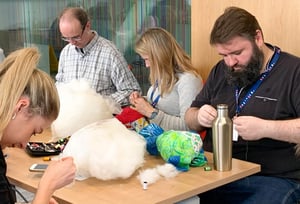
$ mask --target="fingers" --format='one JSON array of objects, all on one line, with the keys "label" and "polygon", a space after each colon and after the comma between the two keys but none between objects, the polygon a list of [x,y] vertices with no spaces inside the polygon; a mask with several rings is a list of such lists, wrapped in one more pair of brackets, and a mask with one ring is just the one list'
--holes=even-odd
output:
[{"label": "fingers", "polygon": [[76,171],[76,166],[74,162],[72,157],[65,157],[58,160],[54,160],[50,162],[48,167],[44,173],[40,181],[40,186],[47,186],[48,190],[50,191],[54,191],[69,184],[73,182],[75,177]]},{"label": "fingers", "polygon": [[135,99],[141,97],[139,93],[140,92],[135,91],[131,93],[129,98],[131,99]]},{"label": "fingers", "polygon": [[68,156],[67,157],[63,157],[62,156],[61,161],[69,160],[72,160],[73,163],[73,157]]},{"label": "fingers", "polygon": [[137,91],[133,92],[133,98],[137,98],[141,97],[139,92],[135,92]]},{"label": "fingers", "polygon": [[212,119],[212,120],[216,118],[217,116],[217,110],[213,107],[209,105],[205,105],[204,107],[203,105],[203,112],[204,110],[206,114],[204,115],[208,115],[206,116],[210,118],[208,119]]},{"label": "fingers", "polygon": [[200,124],[201,125],[207,127],[211,127],[212,125],[213,120],[217,117],[217,112],[215,108],[209,105],[205,105],[201,107],[198,112],[198,120]]},{"label": "fingers", "polygon": [[145,99],[144,97],[137,97],[139,98],[135,98],[131,100],[130,101],[131,105],[136,108],[139,109],[143,108],[143,107],[148,105],[149,104]]},{"label": "fingers", "polygon": [[58,202],[52,197],[51,196],[49,203],[50,204],[58,204]]},{"label": "fingers", "polygon": [[132,104],[134,106],[135,106],[136,100],[137,99],[141,97],[139,93],[140,92],[135,91],[131,93],[129,97],[129,101],[131,105]]}]

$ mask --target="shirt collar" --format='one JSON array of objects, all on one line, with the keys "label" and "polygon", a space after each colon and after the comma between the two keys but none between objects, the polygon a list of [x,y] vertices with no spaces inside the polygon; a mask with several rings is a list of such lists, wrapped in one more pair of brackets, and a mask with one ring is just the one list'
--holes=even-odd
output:
[{"label": "shirt collar", "polygon": [[87,53],[89,53],[89,52],[96,43],[99,36],[97,32],[93,30],[92,29],[92,33],[94,33],[94,37],[93,38],[85,47],[81,48],[79,48],[75,47],[76,51],[81,54],[84,55]]}]

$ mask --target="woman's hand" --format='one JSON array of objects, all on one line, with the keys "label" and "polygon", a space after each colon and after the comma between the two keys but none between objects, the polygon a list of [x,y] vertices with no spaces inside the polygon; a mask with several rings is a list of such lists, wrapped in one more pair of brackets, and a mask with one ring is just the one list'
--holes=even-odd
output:
[{"label": "woman's hand", "polygon": [[60,204],[52,197],[51,196],[49,203],[50,204]]},{"label": "woman's hand", "polygon": [[129,99],[129,100],[132,106],[134,104],[134,100],[141,97],[140,93],[136,91],[134,91],[130,94]]},{"label": "woman's hand", "polygon": [[141,95],[137,92],[133,92],[130,96],[130,102],[132,106],[131,108],[137,111],[141,114],[147,117],[150,117],[151,113],[155,110],[150,103],[148,103],[144,97],[140,96]]},{"label": "woman's hand", "polygon": [[75,177],[76,169],[76,167],[73,161],[73,157],[66,157],[56,161],[51,161],[51,162],[46,170],[43,175],[40,181],[37,192],[33,201],[32,204],[43,204],[45,203],[54,204],[58,203],[52,198],[52,195],[55,191],[56,190],[65,186],[73,182]]},{"label": "woman's hand", "polygon": [[73,157],[65,157],[60,160],[56,161],[51,161],[51,162],[48,167],[44,173],[43,177],[41,179],[40,184],[39,186],[43,188],[45,186],[48,188],[53,190],[53,192],[58,189],[63,187],[73,182],[75,177],[76,169],[76,167],[73,161]]}]

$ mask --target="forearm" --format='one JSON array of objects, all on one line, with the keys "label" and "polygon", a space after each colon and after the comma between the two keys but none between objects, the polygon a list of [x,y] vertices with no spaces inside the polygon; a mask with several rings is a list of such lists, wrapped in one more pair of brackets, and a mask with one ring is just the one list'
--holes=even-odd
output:
[{"label": "forearm", "polygon": [[49,204],[51,198],[54,191],[53,191],[49,188],[46,187],[48,186],[43,186],[39,185],[38,189],[33,200],[31,204]]},{"label": "forearm", "polygon": [[300,117],[299,119],[285,120],[266,120],[266,122],[264,126],[265,132],[265,137],[277,140],[284,141],[292,143],[300,143]]},{"label": "forearm", "polygon": [[129,91],[116,91],[116,92],[110,95],[110,96],[114,101],[118,103],[122,106],[125,106],[130,104],[129,100],[129,96],[131,92]]},{"label": "forearm", "polygon": [[151,122],[158,124],[160,126],[165,130],[188,130],[187,126],[186,125],[185,121],[183,117],[180,117],[172,115],[167,114],[164,112],[160,110],[159,110],[158,114]]},{"label": "forearm", "polygon": [[112,65],[113,66],[112,71],[113,69],[112,73],[113,77],[111,78],[112,82],[116,89],[116,91],[115,92],[111,94],[111,96],[114,100],[123,105],[129,105],[129,97],[132,92],[136,91],[140,93],[141,95],[141,90],[140,86],[138,82],[132,73],[128,68],[126,63],[121,60],[120,63]]},{"label": "forearm", "polygon": [[63,54],[61,54],[58,66],[57,74],[55,76],[55,80],[58,84],[59,83],[63,82],[64,76],[63,69],[64,71],[64,59],[65,61],[64,57],[65,58]]},{"label": "forearm", "polygon": [[192,107],[188,109],[185,114],[185,119],[186,125],[187,125],[189,129],[194,130],[198,132],[203,130],[204,128],[205,127],[201,126],[198,120],[198,114],[199,108]]},{"label": "forearm", "polygon": [[111,98],[115,101],[123,106],[125,105],[129,105],[130,104],[129,97],[132,92],[136,91],[140,93],[140,91],[137,86],[137,88],[136,89],[128,88],[119,89],[115,92],[110,95]]},{"label": "forearm", "polygon": [[56,83],[60,83],[63,82],[63,73],[59,71],[58,72],[55,77],[55,79]]}]

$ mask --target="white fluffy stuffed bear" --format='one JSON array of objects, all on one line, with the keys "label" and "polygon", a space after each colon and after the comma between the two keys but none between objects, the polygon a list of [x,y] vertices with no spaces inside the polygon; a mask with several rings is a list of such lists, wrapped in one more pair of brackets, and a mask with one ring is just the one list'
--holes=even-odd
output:
[{"label": "white fluffy stuffed bear", "polygon": [[53,139],[52,140],[56,140],[67,137],[73,134],[74,132],[87,125],[100,120],[103,119],[113,118],[113,113],[118,112],[120,108],[118,105],[107,98],[105,98],[99,94],[97,94],[95,90],[91,88],[89,84],[84,80],[74,80],[69,83],[63,83],[57,84],[57,88],[60,100],[60,111],[57,119],[53,123],[51,127]]},{"label": "white fluffy stuffed bear", "polygon": [[145,147],[146,143],[143,137],[142,137],[137,133],[128,129],[120,122],[117,119],[113,118],[96,122],[85,127],[76,132],[72,135],[61,156],[72,156],[77,167],[76,178],[79,180],[85,179],[89,177],[95,177],[102,180],[107,180],[119,178],[127,178],[133,174],[135,170],[143,165],[144,161]]},{"label": "white fluffy stuffed bear", "polygon": [[120,178],[126,178],[132,175],[138,167],[142,166],[144,162],[145,147],[146,143],[144,139],[137,133],[126,128],[123,124],[113,117],[113,113],[118,113],[120,107],[110,100],[96,93],[89,85],[86,81],[81,80],[72,82],[65,84],[58,84],[57,87],[60,99],[61,106],[58,118],[54,122],[51,127],[53,136],[52,140],[56,140],[64,137],[71,136],[69,141],[60,156],[73,156],[77,169],[77,179],[85,179],[89,177],[95,177],[99,179],[106,180]]}]

